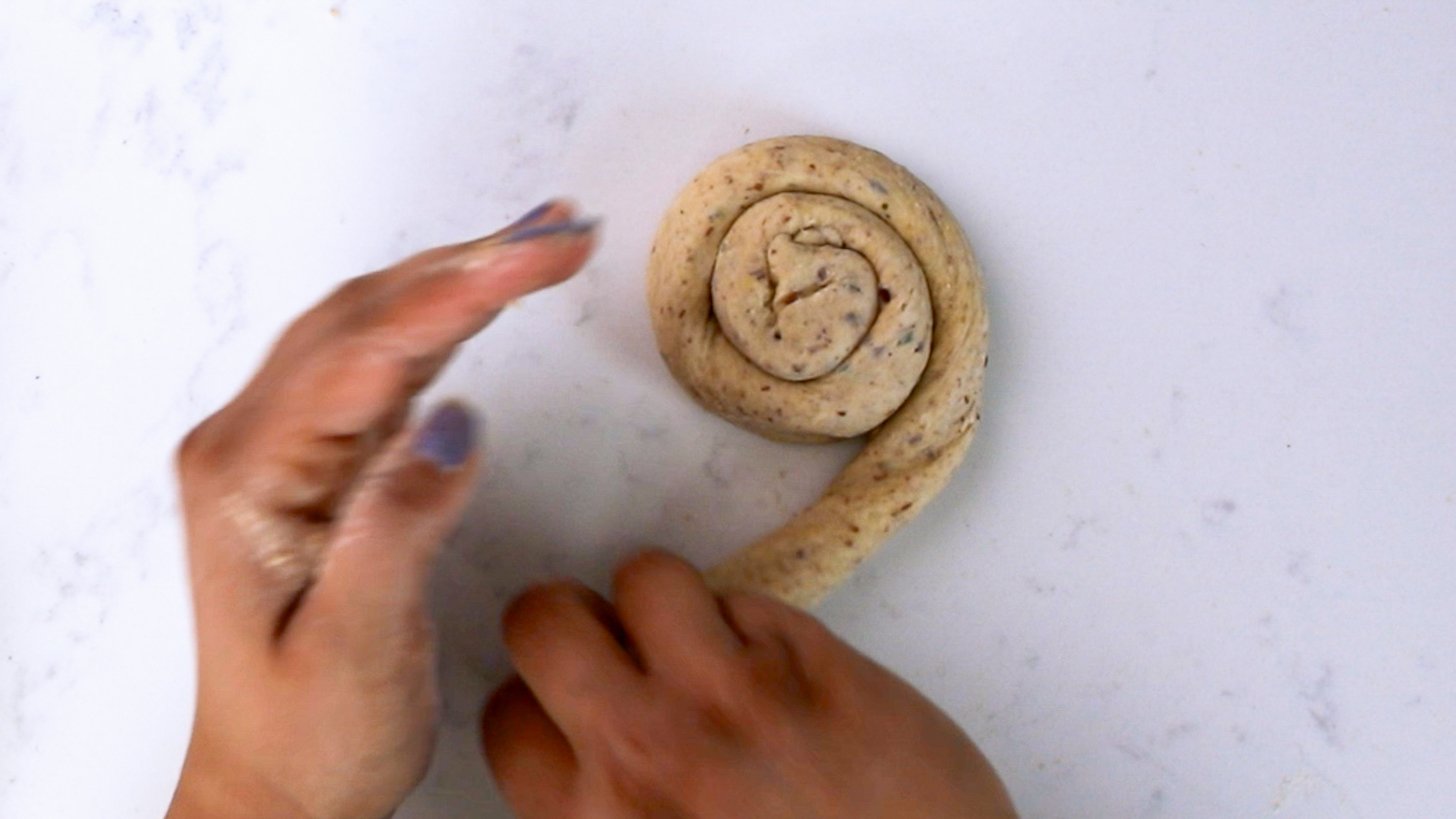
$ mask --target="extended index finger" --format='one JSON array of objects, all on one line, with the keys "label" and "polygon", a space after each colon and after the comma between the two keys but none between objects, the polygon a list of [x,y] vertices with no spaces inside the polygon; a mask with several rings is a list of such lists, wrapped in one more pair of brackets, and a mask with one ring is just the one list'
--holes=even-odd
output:
[{"label": "extended index finger", "polygon": [[497,313],[515,299],[565,280],[579,269],[591,251],[594,236],[590,223],[572,220],[566,206],[557,206],[557,212],[544,217],[555,220],[527,227],[517,235],[489,239],[428,252],[374,275],[378,280],[359,285],[338,304],[321,304],[315,316],[307,316],[298,323],[322,326],[292,350],[281,346],[260,373],[260,388],[269,392],[274,415],[303,431],[319,437],[348,436],[364,432],[427,383],[457,345],[482,329]]},{"label": "extended index finger", "polygon": [[296,320],[243,391],[200,431],[222,460],[249,473],[250,494],[262,493],[266,508],[318,510],[309,514],[327,519],[336,499],[377,445],[404,421],[410,398],[432,380],[459,343],[479,331],[512,300],[570,277],[588,257],[595,238],[591,223],[573,219],[570,206],[558,203],[547,208],[536,221],[487,239],[428,251],[385,270],[354,280]]}]

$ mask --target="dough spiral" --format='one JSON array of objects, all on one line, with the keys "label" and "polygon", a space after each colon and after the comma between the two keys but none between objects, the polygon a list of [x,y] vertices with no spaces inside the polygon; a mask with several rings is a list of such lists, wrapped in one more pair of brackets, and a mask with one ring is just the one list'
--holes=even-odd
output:
[{"label": "dough spiral", "polygon": [[774,531],[708,571],[714,587],[764,593],[801,606],[812,605],[841,581],[891,533],[937,495],[964,456],[979,420],[988,326],[979,270],[961,228],[929,188],[881,153],[827,137],[797,136],[759,141],[716,159],[681,192],[660,225],[648,264],[648,298],[657,345],[673,376],[707,409],[758,434],[785,441],[824,442],[870,434],[862,451],[832,482],[822,497]]}]

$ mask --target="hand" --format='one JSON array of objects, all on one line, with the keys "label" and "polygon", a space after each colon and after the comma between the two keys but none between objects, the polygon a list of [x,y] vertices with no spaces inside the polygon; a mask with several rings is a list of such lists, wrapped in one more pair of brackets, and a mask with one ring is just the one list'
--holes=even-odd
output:
[{"label": "hand", "polygon": [[471,417],[460,405],[445,405],[417,429],[405,430],[411,399],[446,363],[456,345],[478,332],[511,300],[569,277],[587,258],[593,241],[591,225],[573,220],[570,207],[556,202],[539,208],[498,236],[423,253],[386,270],[352,280],[293,323],[242,394],[187,435],[178,456],[197,629],[198,693],[195,727],[169,817],[307,817],[311,819],[372,819],[389,815],[424,774],[433,746],[437,706],[433,634],[424,603],[428,574],[438,544],[456,523],[478,464],[471,446]]},{"label": "hand", "polygon": [[615,608],[580,584],[562,583],[536,588],[518,599],[504,614],[505,642],[520,676],[497,691],[482,716],[485,753],[505,795],[522,819],[665,817],[700,819],[918,819],[1014,817],[1010,799],[990,765],[958,727],[907,684],[845,645],[807,614],[763,597],[736,595],[716,600],[695,570],[678,559],[652,552],[626,564],[615,577]]}]

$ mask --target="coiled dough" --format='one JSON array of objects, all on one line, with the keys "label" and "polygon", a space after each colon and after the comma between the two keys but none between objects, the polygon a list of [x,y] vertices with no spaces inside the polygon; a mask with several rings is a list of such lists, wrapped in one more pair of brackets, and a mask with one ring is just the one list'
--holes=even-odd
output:
[{"label": "coiled dough", "polygon": [[708,410],[766,437],[793,442],[823,442],[869,435],[864,447],[816,501],[778,529],[708,570],[715,589],[761,592],[800,606],[812,606],[940,491],[966,453],[979,420],[988,324],[979,269],[960,226],[931,190],[898,164],[871,149],[827,137],[793,136],[756,142],[716,159],[681,192],[660,224],[648,265],[648,299],[658,348],[674,377]]}]

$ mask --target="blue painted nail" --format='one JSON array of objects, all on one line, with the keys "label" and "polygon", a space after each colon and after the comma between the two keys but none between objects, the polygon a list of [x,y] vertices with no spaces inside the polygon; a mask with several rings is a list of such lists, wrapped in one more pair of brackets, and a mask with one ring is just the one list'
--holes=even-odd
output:
[{"label": "blue painted nail", "polygon": [[555,202],[555,200],[548,200],[529,210],[523,215],[508,225],[502,230],[509,231],[526,226],[537,220],[549,210]]},{"label": "blue painted nail", "polygon": [[588,233],[595,229],[600,220],[588,218],[586,219],[573,219],[561,222],[537,225],[530,225],[510,232],[501,239],[501,243],[511,243],[527,241],[550,236],[574,236]]},{"label": "blue painted nail", "polygon": [[434,410],[416,435],[412,448],[416,455],[432,462],[444,470],[461,466],[470,455],[474,436],[474,418],[468,409],[456,402],[447,402]]}]

